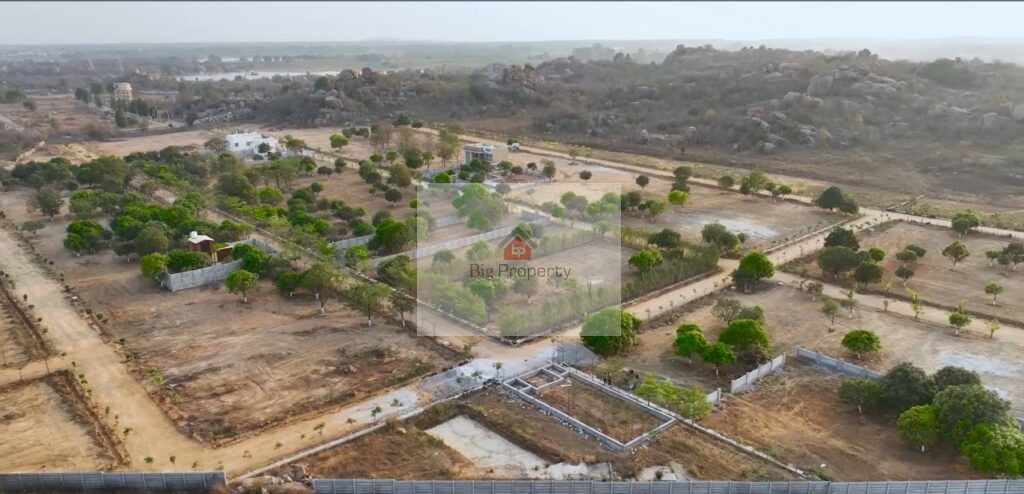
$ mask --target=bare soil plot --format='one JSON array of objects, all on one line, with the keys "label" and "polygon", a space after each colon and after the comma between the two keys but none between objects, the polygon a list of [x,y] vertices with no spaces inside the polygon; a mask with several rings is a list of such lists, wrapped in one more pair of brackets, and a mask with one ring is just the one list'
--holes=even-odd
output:
[{"label": "bare soil plot", "polygon": [[[474,478],[474,467],[467,459],[438,439],[428,434],[412,422],[391,422],[384,428],[300,461],[295,465],[302,465],[312,475],[319,478],[392,478],[400,480]],[[283,467],[279,473],[287,473],[291,468]]]},{"label": "bare soil plot", "polygon": [[365,324],[365,317],[335,301],[328,304],[326,317],[317,315],[319,305],[308,293],[285,298],[268,282],[262,283],[262,292],[243,305],[240,298],[217,286],[170,293],[140,275],[137,262],[126,263],[109,251],[75,258],[60,245],[67,222],[55,220],[39,233],[38,251],[51,260],[91,310],[111,320],[103,329],[114,343],[123,339],[123,349],[130,353],[134,374],[147,386],[175,422],[189,434],[206,441],[230,441],[242,435],[315,410],[350,403],[381,390],[399,385],[458,361],[458,354],[380,317],[372,327]]},{"label": "bare soil plot", "polygon": [[41,342],[27,325],[18,309],[7,296],[15,296],[5,292],[0,294],[0,367],[11,365],[16,365],[45,356],[46,351]]},{"label": "bare soil plot", "polygon": [[892,418],[860,415],[842,404],[837,398],[836,390],[843,377],[824,370],[789,362],[784,373],[768,379],[750,392],[728,396],[723,407],[703,420],[704,425],[731,437],[738,438],[796,467],[842,481],[956,479],[981,478],[953,448],[941,446],[924,453],[900,440]]},{"label": "bare soil plot", "polygon": [[[102,123],[112,125],[112,120],[104,118],[98,109],[75,100],[69,92],[68,94],[41,95],[29,95],[29,99],[36,104],[36,109],[31,111],[23,107],[21,102],[13,104],[0,104],[0,113],[14,121],[17,125],[45,132],[55,131],[72,133],[80,131],[89,124]],[[56,121],[57,127],[53,128],[51,118]]]},{"label": "bare soil plot", "polygon": [[593,387],[572,379],[568,379],[561,383],[547,388],[540,392],[538,398],[566,413],[624,443],[629,441],[661,424],[658,419],[632,403],[608,395]]},{"label": "bare soil plot", "polygon": [[465,459],[439,441],[432,444],[417,438],[428,435],[421,432],[458,416],[468,417],[512,443],[550,463],[593,464],[609,462],[615,476],[629,478],[646,466],[679,463],[697,480],[790,480],[792,475],[684,426],[673,426],[633,453],[617,453],[566,427],[550,416],[542,413],[522,401],[498,389],[490,388],[460,399],[433,407],[420,415],[319,454],[304,462],[310,472],[323,476],[378,478],[492,478],[494,473],[460,466],[453,457]]},{"label": "bare soil plot", "polygon": [[[722,296],[734,298],[746,305],[760,305],[765,311],[766,329],[771,339],[771,354],[791,353],[796,345],[849,360],[881,372],[900,362],[908,361],[931,372],[947,365],[963,366],[979,373],[984,384],[1009,400],[1016,415],[1024,417],[1024,365],[1020,361],[1024,346],[1024,332],[1007,327],[990,340],[987,335],[964,333],[959,337],[954,337],[951,328],[933,325],[863,307],[855,310],[852,317],[844,310],[835,318],[835,332],[829,332],[829,319],[820,312],[821,300],[815,300],[808,294],[787,286],[774,286],[763,291],[748,295],[732,292]],[[713,386],[726,384],[725,379],[713,380],[713,370],[695,358],[695,364],[688,364],[685,358],[675,356],[671,347],[678,324],[693,322],[702,327],[708,340],[716,339],[724,324],[711,313],[713,300],[709,300],[689,309],[674,321],[661,327],[641,332],[639,345],[622,357],[625,367],[652,372],[684,383],[696,383]],[[841,346],[841,338],[854,328],[870,328],[881,337],[882,351],[877,355],[860,362]],[[738,374],[745,369],[739,368],[728,372]]]},{"label": "bare soil plot", "polygon": [[212,129],[198,129],[171,133],[142,135],[92,143],[88,147],[100,155],[124,156],[136,152],[158,151],[169,146],[177,146],[182,147],[192,145],[201,145],[211,138],[223,134]]},{"label": "bare soil plot", "polygon": [[85,400],[81,395],[70,374],[63,372],[45,378],[17,384],[0,390],[0,463],[0,470],[12,472],[71,471],[106,470],[118,467],[124,459],[112,437],[92,415]]},{"label": "bare soil plot", "polygon": [[[962,301],[968,310],[986,315],[1017,321],[1024,320],[1024,281],[1024,270],[1015,271],[996,265],[990,266],[984,252],[991,250],[1000,250],[1008,244],[1010,239],[975,232],[961,237],[951,229],[898,221],[894,221],[879,226],[859,236],[862,249],[879,247],[888,253],[882,264],[885,271],[883,282],[871,288],[880,292],[886,283],[891,283],[891,294],[906,297],[902,280],[893,275],[900,265],[895,254],[909,244],[915,244],[928,250],[926,255],[910,266],[914,274],[907,286],[916,291],[924,302],[952,308]],[[964,242],[971,255],[953,268],[950,260],[940,254],[945,247],[957,240]],[[984,293],[984,287],[990,282],[999,282],[1006,290],[998,299],[998,305],[993,307],[991,296]],[[823,277],[813,258],[794,269],[807,272],[810,276]]]}]

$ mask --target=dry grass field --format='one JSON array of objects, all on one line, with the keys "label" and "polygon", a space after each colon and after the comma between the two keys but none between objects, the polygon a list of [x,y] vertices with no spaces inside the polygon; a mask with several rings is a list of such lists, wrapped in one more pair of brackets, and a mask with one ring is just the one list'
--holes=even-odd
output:
[{"label": "dry grass field", "polygon": [[769,378],[752,391],[727,397],[723,408],[702,420],[703,425],[745,442],[799,468],[836,480],[850,481],[957,479],[980,478],[954,449],[941,446],[924,453],[900,440],[891,417],[860,416],[856,410],[843,405],[837,398],[836,389],[843,378],[827,371],[794,363],[788,363],[785,372]]}]

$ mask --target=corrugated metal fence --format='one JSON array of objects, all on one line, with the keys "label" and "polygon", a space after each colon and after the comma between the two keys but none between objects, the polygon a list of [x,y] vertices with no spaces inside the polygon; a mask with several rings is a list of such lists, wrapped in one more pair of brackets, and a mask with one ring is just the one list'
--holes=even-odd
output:
[{"label": "corrugated metal fence", "polygon": [[209,490],[216,485],[226,485],[226,479],[223,472],[156,473],[104,472],[34,473],[18,473],[0,474],[0,492],[19,492],[60,491],[107,490],[126,489],[148,491],[173,490],[179,491],[188,490]]},{"label": "corrugated metal fence", "polygon": [[916,481],[846,482],[813,481],[809,482],[730,482],[723,481],[663,482],[540,481],[402,481],[388,480],[318,479],[313,481],[316,494],[1024,494],[1024,480]]}]

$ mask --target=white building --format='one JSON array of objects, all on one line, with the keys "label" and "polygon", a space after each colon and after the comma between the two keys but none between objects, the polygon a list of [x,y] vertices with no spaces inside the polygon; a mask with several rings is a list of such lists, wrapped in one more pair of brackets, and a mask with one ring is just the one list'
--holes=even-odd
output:
[{"label": "white building", "polygon": [[464,163],[467,164],[474,159],[479,159],[489,164],[493,162],[495,157],[495,149],[493,145],[478,143],[474,144],[468,144],[464,146]]},{"label": "white building", "polygon": [[266,143],[269,148],[269,152],[278,152],[278,140],[274,137],[266,137],[256,132],[246,132],[244,133],[229,134],[225,138],[228,144],[228,150],[236,154],[245,155],[253,155],[258,153],[260,145]]}]

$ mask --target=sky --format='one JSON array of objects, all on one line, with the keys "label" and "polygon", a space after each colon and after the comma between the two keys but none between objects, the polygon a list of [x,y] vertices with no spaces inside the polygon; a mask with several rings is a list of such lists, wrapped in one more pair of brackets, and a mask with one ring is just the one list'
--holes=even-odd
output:
[{"label": "sky", "polygon": [[1024,17],[1024,3],[918,2],[716,2],[712,3],[526,2],[193,2],[0,2],[0,44],[153,43],[176,42],[245,42],[354,41],[386,39],[448,41],[633,40],[704,39],[742,40],[840,38],[928,39],[961,36],[1001,38],[1024,38],[1020,22]]}]

